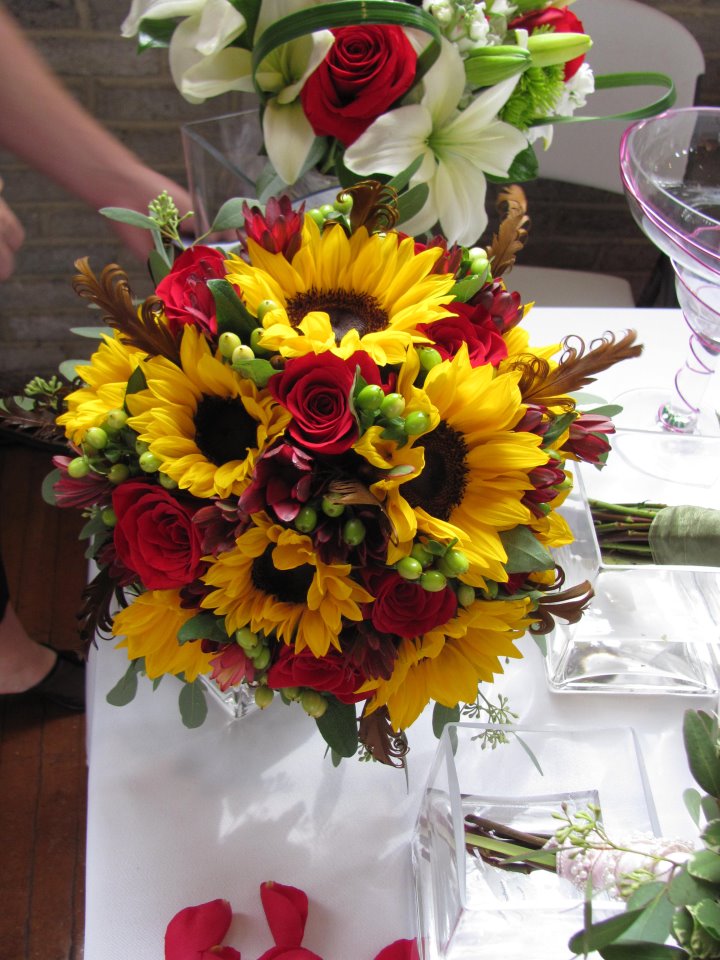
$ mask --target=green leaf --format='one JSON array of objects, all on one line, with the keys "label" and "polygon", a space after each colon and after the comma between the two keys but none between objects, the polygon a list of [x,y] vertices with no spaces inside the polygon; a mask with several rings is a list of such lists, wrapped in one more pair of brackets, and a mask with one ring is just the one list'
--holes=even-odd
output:
[{"label": "green leaf", "polygon": [[687,710],[684,715],[683,730],[684,744],[691,773],[700,787],[713,797],[720,798],[720,761],[717,750],[718,735],[717,720],[701,711]]},{"label": "green leaf", "polygon": [[339,767],[343,759],[343,757],[333,750],[330,750],[330,756],[332,765],[336,768]]},{"label": "green leaf", "polygon": [[523,182],[537,179],[539,170],[539,166],[536,154],[532,146],[529,146],[515,156],[513,161],[506,177],[500,177],[493,175],[486,174],[487,180],[494,183]]},{"label": "green leaf", "polygon": [[154,248],[148,255],[148,265],[153,282],[157,286],[170,272],[171,268],[166,259]]},{"label": "green leaf", "polygon": [[720,904],[710,899],[705,899],[696,905],[690,908],[690,913],[705,931],[710,936],[714,939],[720,941]]},{"label": "green leaf", "polygon": [[148,49],[159,48],[164,48],[168,46],[178,21],[171,18],[157,19],[145,18],[140,21],[138,33],[138,52],[143,52]]},{"label": "green leaf", "polygon": [[250,207],[258,202],[254,198],[236,197],[224,202],[216,215],[210,228],[210,233],[232,229],[239,229],[243,227],[245,223],[245,218],[243,212],[243,207],[246,202]]},{"label": "green leaf", "polygon": [[703,831],[701,836],[704,843],[707,848],[712,851],[720,854],[720,819],[715,819],[708,823]]},{"label": "green leaf", "polygon": [[317,726],[323,738],[330,748],[341,757],[353,757],[358,747],[358,732],[355,707],[353,704],[344,704],[332,697],[327,699],[327,708],[323,716],[316,719]]},{"label": "green leaf", "polygon": [[633,941],[622,942],[610,945],[600,950],[600,956],[606,960],[679,960],[688,956],[686,952],[680,948],[674,946],[655,943],[648,943]]},{"label": "green leaf", "polygon": [[252,380],[260,389],[264,388],[267,384],[270,378],[278,372],[268,361],[261,358],[255,358],[242,361],[233,367],[243,378]]},{"label": "green leaf", "polygon": [[218,333],[233,332],[242,338],[248,340],[252,330],[258,327],[257,318],[250,314],[231,283],[224,279],[212,279],[206,282],[215,300],[218,329]]},{"label": "green leaf", "polygon": [[[71,383],[78,378],[77,369],[80,366],[88,366],[87,358],[83,360],[66,360],[61,362],[58,367],[60,375],[62,376]],[[106,333],[110,332],[106,328]]]},{"label": "green leaf", "polygon": [[131,661],[124,675],[112,689],[106,694],[106,699],[109,704],[120,707],[132,702],[137,692],[137,678],[138,674],[144,666],[144,660],[142,659]]},{"label": "green leaf", "polygon": [[644,883],[637,887],[628,899],[626,906],[627,909],[638,909],[644,907],[657,896],[662,893],[665,888],[665,884],[660,881],[653,881]]},{"label": "green leaf", "polygon": [[487,276],[474,275],[470,275],[455,283],[451,290],[454,299],[463,302],[468,302],[483,285]]},{"label": "green leaf", "polygon": [[552,445],[570,425],[573,422],[577,419],[577,413],[571,412],[559,416],[552,421],[542,439],[542,443],[544,447]]},{"label": "green leaf", "polygon": [[414,216],[422,209],[426,202],[429,194],[429,187],[427,183],[419,183],[405,192],[401,193],[398,198],[397,204],[399,216],[399,224],[410,219]]},{"label": "green leaf", "polygon": [[287,185],[277,173],[269,160],[258,177],[255,184],[258,200],[262,203],[266,202],[270,197],[281,193],[286,189]]},{"label": "green leaf", "polygon": [[204,690],[199,679],[191,683],[184,683],[179,693],[179,707],[183,724],[188,728],[192,729],[201,726],[207,715],[208,709]]},{"label": "green leaf", "polygon": [[140,366],[138,366],[129,377],[125,393],[125,396],[140,392],[146,388],[147,382],[144,374]]},{"label": "green leaf", "polygon": [[[227,642],[227,635],[221,621],[213,613],[204,612],[196,615],[184,623],[178,632],[177,639],[181,645],[187,642],[202,639],[215,639]],[[217,636],[218,626],[222,632],[221,638]]]},{"label": "green leaf", "polygon": [[671,881],[668,890],[670,901],[677,906],[693,905],[713,894],[714,889],[712,885],[697,879],[688,873],[684,866],[680,871],[676,872]]},{"label": "green leaf", "polygon": [[691,858],[687,861],[687,869],[690,874],[698,879],[714,883],[720,883],[720,855],[708,850],[702,850],[694,853]]},{"label": "green leaf", "polygon": [[157,223],[150,217],[137,211],[119,207],[104,207],[99,210],[99,213],[114,221],[121,222],[131,226],[152,230],[157,229]]},{"label": "green leaf", "polygon": [[107,528],[99,513],[98,514],[90,518],[82,527],[79,534],[79,539],[88,539],[96,535],[103,535],[107,532]]},{"label": "green leaf", "polygon": [[[75,335],[92,339],[99,339],[104,335],[109,335],[111,332],[107,326],[103,325],[104,326],[93,326],[71,327],[69,331]],[[83,361],[75,361],[87,364],[87,360]]]},{"label": "green leaf", "polygon": [[686,908],[676,911],[673,921],[673,935],[679,944],[684,947],[689,945],[693,929],[693,919]]},{"label": "green leaf", "polygon": [[687,788],[683,793],[683,799],[686,809],[693,820],[696,826],[699,826],[701,813],[701,794],[694,788]]},{"label": "green leaf", "polygon": [[512,530],[501,532],[500,537],[509,559],[505,565],[507,573],[511,573],[554,569],[555,564],[551,555],[539,542],[527,527],[519,526]]},{"label": "green leaf", "polygon": [[706,795],[701,798],[701,807],[703,815],[708,822],[720,818],[720,803],[716,798]]},{"label": "green leaf", "polygon": [[641,912],[640,916],[627,933],[627,939],[631,940],[656,943],[661,944],[665,942],[670,934],[675,906],[669,899],[666,891],[649,902]]},{"label": "green leaf", "polygon": [[583,413],[606,416],[606,417],[611,418],[618,416],[623,410],[623,406],[616,404],[604,404],[604,405],[588,409],[583,409]]},{"label": "green leaf", "polygon": [[568,943],[568,948],[578,954],[588,953],[605,947],[612,943],[634,924],[643,912],[643,908],[622,913],[592,925],[574,935]]},{"label": "green leaf", "polygon": [[406,168],[402,171],[394,176],[388,181],[388,185],[399,193],[408,185],[412,177],[421,166],[423,158],[422,153]]},{"label": "green leaf", "polygon": [[459,705],[452,707],[447,707],[436,702],[433,707],[432,722],[432,727],[435,737],[439,739],[445,726],[449,723],[458,722],[460,719],[460,709]]},{"label": "green leaf", "polygon": [[41,492],[42,498],[44,502],[52,506],[57,506],[57,501],[53,486],[61,479],[62,475],[60,469],[54,469],[47,474],[42,483]]}]

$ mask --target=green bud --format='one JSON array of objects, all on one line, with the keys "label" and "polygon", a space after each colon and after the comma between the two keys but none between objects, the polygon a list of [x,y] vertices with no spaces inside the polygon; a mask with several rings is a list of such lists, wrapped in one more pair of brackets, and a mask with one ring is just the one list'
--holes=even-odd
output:
[{"label": "green bud", "polygon": [[361,520],[354,518],[347,521],[343,527],[343,540],[350,546],[358,546],[365,538],[366,532],[365,527]]},{"label": "green bud", "polygon": [[400,393],[389,393],[383,399],[380,406],[380,411],[383,416],[389,419],[400,416],[404,412],[405,406],[405,399]]},{"label": "green bud", "polygon": [[481,87],[492,86],[500,82],[523,72],[530,66],[531,58],[528,51],[518,46],[512,45],[499,45],[479,48],[468,53],[465,60],[465,70],[467,81],[471,87]]},{"label": "green bud", "polygon": [[307,689],[302,692],[300,698],[300,702],[303,709],[308,715],[316,719],[322,717],[325,713],[327,709],[327,701],[318,691]]},{"label": "green bud", "polygon": [[114,484],[117,485],[128,479],[130,475],[129,467],[123,463],[117,463],[112,466],[109,471],[107,476],[109,481]]},{"label": "green bud", "polygon": [[84,440],[87,443],[96,450],[102,450],[108,445],[108,434],[100,427],[91,427],[86,433]]},{"label": "green bud", "polygon": [[588,35],[577,33],[563,32],[540,32],[528,37],[528,49],[533,67],[546,67],[564,63],[587,53],[592,45],[592,40]]},{"label": "green bud", "polygon": [[470,269],[471,273],[479,275],[484,275],[487,273],[489,266],[489,261],[486,253],[484,257],[477,256],[473,258],[470,263]]},{"label": "green bud", "polygon": [[420,347],[417,352],[421,367],[425,372],[430,370],[435,366],[442,362],[442,356],[436,348],[430,347]]},{"label": "green bud", "polygon": [[101,518],[104,524],[109,527],[114,527],[117,522],[117,516],[112,508],[108,507],[101,511]]},{"label": "green bud", "polygon": [[321,509],[328,517],[335,518],[341,516],[345,510],[344,504],[337,502],[326,496],[322,498]]},{"label": "green bud", "polygon": [[398,561],[395,565],[397,572],[403,579],[410,580],[416,580],[421,577],[423,570],[422,564],[417,560],[411,556],[405,556]]},{"label": "green bud", "polygon": [[316,510],[312,507],[308,506],[304,506],[299,512],[294,523],[296,529],[303,533],[309,533],[313,531],[317,525],[318,515]]},{"label": "green bud", "polygon": [[254,698],[256,705],[261,709],[265,709],[274,700],[274,691],[265,685],[261,685],[255,689]]},{"label": "green bud", "polygon": [[414,411],[405,418],[405,431],[408,436],[416,436],[425,433],[429,427],[430,421],[429,415],[422,411]]},{"label": "green bud", "polygon": [[257,670],[264,670],[270,663],[271,656],[269,648],[263,646],[257,653],[251,657],[253,665]]},{"label": "green bud", "polygon": [[231,359],[235,350],[242,344],[240,338],[235,332],[226,331],[220,335],[218,342],[219,353],[226,359]]},{"label": "green bud", "polygon": [[88,475],[90,468],[88,460],[84,457],[76,457],[68,463],[67,472],[70,477],[74,479],[80,479]]},{"label": "green bud", "polygon": [[424,571],[420,579],[420,585],[429,592],[438,592],[444,589],[447,585],[447,578],[438,570],[432,569]]},{"label": "green bud", "polygon": [[141,470],[146,473],[154,473],[158,471],[161,462],[156,455],[147,450],[147,451],[141,454],[138,461]]},{"label": "green bud", "polygon": [[106,419],[107,426],[113,431],[119,431],[126,425],[128,418],[128,414],[122,409],[118,408],[108,412]]},{"label": "green bud", "polygon": [[475,601],[475,591],[473,587],[467,584],[461,583],[457,589],[457,599],[461,606],[468,607]]},{"label": "green bud", "polygon": [[355,401],[357,407],[363,410],[372,411],[379,409],[384,399],[385,395],[380,385],[368,384],[360,390]]}]

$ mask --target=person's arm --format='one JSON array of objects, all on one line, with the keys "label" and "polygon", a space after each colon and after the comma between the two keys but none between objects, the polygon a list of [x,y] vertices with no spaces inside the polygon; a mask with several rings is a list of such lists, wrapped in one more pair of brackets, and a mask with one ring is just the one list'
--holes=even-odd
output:
[{"label": "person's arm", "polygon": [[[13,271],[15,263],[15,254],[24,241],[24,230],[12,211],[0,196],[0,281],[7,278]],[[0,192],[2,189],[2,181],[0,177]]]},{"label": "person's arm", "polygon": [[[146,212],[148,202],[166,189],[183,214],[191,209],[190,197],[185,189],[147,166],[87,112],[62,85],[30,43],[10,14],[0,5],[0,145],[95,209],[106,206],[119,206]],[[113,227],[127,245],[143,257],[152,246],[149,232],[114,223]]]}]

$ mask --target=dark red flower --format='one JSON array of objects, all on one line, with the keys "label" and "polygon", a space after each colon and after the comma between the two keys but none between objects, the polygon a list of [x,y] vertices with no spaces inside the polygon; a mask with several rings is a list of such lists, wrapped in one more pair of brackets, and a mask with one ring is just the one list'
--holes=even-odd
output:
[{"label": "dark red flower", "polygon": [[433,592],[425,590],[420,584],[406,580],[393,571],[382,571],[377,573],[367,572],[365,578],[368,589],[375,597],[375,603],[366,605],[364,611],[378,631],[408,638],[419,636],[451,619],[455,614],[457,607],[457,599],[453,590],[447,585],[442,591]]},{"label": "dark red flower", "polygon": [[550,459],[547,464],[537,467],[530,472],[528,478],[533,485],[532,489],[526,492],[522,500],[535,516],[542,516],[548,511],[543,509],[541,505],[549,503],[557,497],[560,485],[564,483],[566,478],[561,462],[556,459]]},{"label": "dark red flower", "polygon": [[503,333],[517,325],[523,319],[524,313],[520,293],[508,291],[504,283],[500,278],[485,284],[468,302],[477,308],[482,308],[493,322],[498,332]]},{"label": "dark red flower", "polygon": [[180,588],[194,579],[202,569],[202,556],[200,532],[193,522],[193,511],[161,487],[138,481],[130,481],[120,485],[113,491],[112,502],[117,521],[114,531],[114,542],[118,557],[125,566],[134,571],[147,589],[165,589]]},{"label": "dark red flower", "polygon": [[187,907],[177,913],[167,926],[165,937],[165,960],[241,960],[239,952],[233,948],[220,945],[226,934],[232,921],[232,912],[229,902],[222,898],[195,906]]},{"label": "dark red flower", "polygon": [[301,246],[304,217],[304,204],[300,204],[297,210],[293,209],[291,200],[286,194],[278,198],[273,197],[268,200],[264,214],[258,206],[250,207],[247,203],[243,203],[243,214],[245,218],[244,234],[270,253],[282,253],[289,262]]},{"label": "dark red flower", "polygon": [[357,368],[367,383],[380,385],[380,372],[375,362],[361,350],[345,360],[329,352],[318,355],[311,354],[289,360],[282,372],[272,376],[267,386],[271,395],[291,413],[292,419],[287,429],[291,437],[307,449],[328,455],[337,455],[349,449],[357,439],[358,427],[350,405],[350,398]]},{"label": "dark red flower", "polygon": [[52,458],[53,465],[60,471],[61,477],[52,485],[57,507],[67,507],[82,508],[110,502],[112,492],[115,486],[108,481],[106,477],[91,471],[83,478],[73,478],[68,475],[67,467],[73,458],[61,455],[57,455]]},{"label": "dark red flower", "polygon": [[504,340],[497,330],[489,314],[484,307],[457,302],[449,305],[448,310],[452,311],[451,315],[432,323],[419,325],[419,330],[432,340],[432,344],[444,359],[453,359],[464,342],[467,346],[471,365],[475,367],[489,363],[496,366],[507,357],[508,351]]},{"label": "dark red flower", "polygon": [[224,266],[225,256],[218,250],[202,245],[187,248],[176,260],[170,272],[157,286],[156,294],[163,302],[169,327],[174,333],[178,333],[186,325],[194,325],[207,334],[214,335],[217,331],[215,300],[207,284],[208,279],[224,278],[226,272]]},{"label": "dark red flower", "polygon": [[238,644],[233,643],[221,645],[218,654],[211,661],[212,670],[211,679],[215,681],[223,692],[230,687],[235,686],[245,679],[252,684],[255,676],[255,669],[252,662]]},{"label": "dark red flower", "polygon": [[599,414],[581,414],[571,425],[569,431],[569,438],[563,446],[563,452],[578,459],[596,465],[604,463],[611,448],[607,435],[615,433],[615,426],[609,418]]},{"label": "dark red flower", "polygon": [[[554,32],[585,33],[583,25],[576,15],[566,8],[545,7],[545,9],[528,13],[511,21],[509,25],[510,29],[525,29],[531,34],[541,28],[545,30],[549,29]],[[569,80],[577,71],[584,60],[584,54],[565,63],[564,81]]]},{"label": "dark red flower", "polygon": [[403,30],[398,26],[362,24],[334,29],[335,41],[324,60],[306,81],[301,93],[303,109],[316,135],[336,137],[344,146],[349,146],[381,115],[409,90],[415,78],[417,56]]},{"label": "dark red flower", "polygon": [[262,455],[256,463],[252,482],[242,493],[239,500],[241,508],[251,514],[265,509],[279,520],[291,524],[311,495],[313,459],[305,452],[287,441],[281,441]]},{"label": "dark red flower", "polygon": [[278,690],[288,687],[307,687],[320,692],[330,693],[343,703],[354,703],[367,699],[367,693],[357,694],[356,689],[362,685],[366,678],[359,670],[353,668],[339,651],[331,650],[323,657],[317,658],[307,647],[298,653],[288,646],[283,646],[277,660],[269,670],[267,677],[269,688]]},{"label": "dark red flower", "polygon": [[[442,253],[431,270],[431,274],[439,274],[456,273],[462,261],[463,253],[462,247],[455,244],[448,249],[446,238],[436,234],[427,244],[415,240],[414,249],[416,255],[428,249],[440,248]],[[409,235],[398,232],[399,240]]]},{"label": "dark red flower", "polygon": [[250,523],[250,517],[235,501],[225,500],[216,500],[206,506],[200,508],[193,514],[193,522],[198,529],[201,540],[201,547],[203,554],[210,554],[216,556],[231,549],[235,544],[236,539],[246,530]]}]

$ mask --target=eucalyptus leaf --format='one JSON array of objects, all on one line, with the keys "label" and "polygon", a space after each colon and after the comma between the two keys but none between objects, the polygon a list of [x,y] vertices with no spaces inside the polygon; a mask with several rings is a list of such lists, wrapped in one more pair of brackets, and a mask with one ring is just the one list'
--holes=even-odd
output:
[{"label": "eucalyptus leaf", "polygon": [[54,469],[46,475],[42,483],[41,490],[42,499],[46,503],[52,506],[57,506],[57,500],[54,489],[54,485],[61,479],[62,475],[60,469]]},{"label": "eucalyptus leaf", "polygon": [[119,207],[105,207],[100,209],[99,213],[114,221],[120,222],[132,226],[152,230],[157,229],[157,223],[150,217],[137,211]]},{"label": "eucalyptus leaf", "polygon": [[245,217],[243,212],[243,208],[246,203],[251,206],[257,202],[254,198],[236,197],[228,200],[223,203],[215,217],[210,227],[210,233],[222,231],[230,229],[241,229],[245,223]]},{"label": "eucalyptus leaf", "polygon": [[583,413],[595,415],[601,415],[610,418],[618,416],[623,410],[623,406],[616,404],[602,404],[604,405],[589,409],[583,409]]},{"label": "eucalyptus leaf", "polygon": [[458,722],[460,719],[460,709],[459,705],[452,707],[447,707],[436,702],[433,707],[432,720],[432,727],[435,737],[439,739],[445,727],[448,723]]},{"label": "eucalyptus leaf", "polygon": [[264,203],[273,196],[281,193],[288,187],[275,170],[269,160],[256,180],[255,186],[259,202]]},{"label": "eucalyptus leaf", "polygon": [[[104,335],[109,335],[112,331],[105,325],[101,326],[91,326],[71,327],[69,331],[75,335],[91,339],[99,339]],[[87,363],[87,361],[75,361],[78,362],[82,362]]]},{"label": "eucalyptus leaf", "polygon": [[156,286],[170,273],[171,266],[168,262],[167,258],[162,255],[156,249],[152,249],[148,256],[148,266],[153,281]]},{"label": "eucalyptus leaf", "polygon": [[698,785],[714,798],[720,797],[720,760],[718,756],[718,734],[717,721],[701,711],[687,710],[684,715],[683,728],[684,744],[691,773]]},{"label": "eucalyptus leaf", "polygon": [[701,815],[701,796],[697,789],[691,787],[686,789],[683,793],[683,801],[688,812],[696,826],[699,826]]},{"label": "eucalyptus leaf", "polygon": [[124,675],[112,689],[106,694],[106,699],[109,704],[120,707],[129,704],[136,696],[138,683],[137,678],[140,667],[138,666],[139,661],[133,659],[130,663]]},{"label": "eucalyptus leaf", "polygon": [[[216,632],[218,624],[218,620],[213,613],[204,612],[196,615],[184,623],[178,632],[177,639],[180,644],[200,639],[210,639]],[[224,638],[227,639],[224,629],[223,631]]]},{"label": "eucalyptus leaf", "polygon": [[399,215],[399,223],[401,224],[415,216],[424,206],[427,200],[429,193],[429,187],[427,183],[419,183],[398,196],[397,206]]},{"label": "eucalyptus leaf", "polygon": [[600,954],[603,960],[679,960],[688,956],[683,949],[670,945],[655,943],[646,943],[634,941],[623,941],[619,943],[614,943],[600,950]]},{"label": "eucalyptus leaf", "polygon": [[180,713],[184,726],[191,729],[201,726],[207,715],[208,709],[204,690],[199,679],[191,683],[184,683],[180,689],[179,702]]},{"label": "eucalyptus leaf", "polygon": [[330,748],[341,757],[353,757],[358,748],[358,731],[355,708],[354,704],[344,704],[334,698],[328,698],[326,710],[322,717],[316,718],[316,723],[323,738]]},{"label": "eucalyptus leaf", "polygon": [[99,534],[105,534],[107,528],[99,513],[89,519],[82,527],[79,534],[79,539],[87,539]]},{"label": "eucalyptus leaf", "polygon": [[66,360],[61,362],[58,368],[60,375],[71,383],[78,378],[77,368],[88,365],[88,361],[85,359],[83,360]]},{"label": "eucalyptus leaf", "polygon": [[605,947],[614,942],[635,923],[642,913],[644,909],[636,909],[625,912],[591,925],[573,936],[568,943],[569,949],[578,954],[588,953]]},{"label": "eucalyptus leaf", "polygon": [[509,574],[534,570],[549,570],[554,568],[555,563],[549,552],[543,547],[532,533],[528,527],[519,526],[512,530],[501,532],[500,537],[508,557],[505,567]]},{"label": "eucalyptus leaf", "polygon": [[670,564],[712,566],[720,566],[720,510],[690,505],[668,506],[658,512],[650,527],[648,538],[654,562],[658,564]]}]

